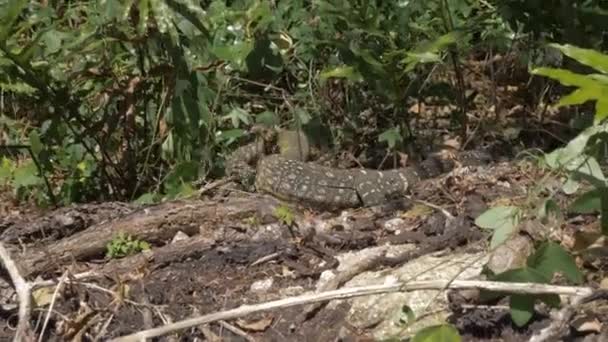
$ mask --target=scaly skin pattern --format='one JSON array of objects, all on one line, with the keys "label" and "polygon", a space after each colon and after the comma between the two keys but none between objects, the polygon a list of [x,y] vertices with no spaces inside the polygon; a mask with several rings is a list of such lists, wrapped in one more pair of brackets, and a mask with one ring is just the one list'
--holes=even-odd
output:
[{"label": "scaly skin pattern", "polygon": [[[315,207],[332,209],[374,206],[406,194],[410,187],[422,179],[435,177],[454,168],[456,162],[436,157],[431,157],[416,166],[382,171],[366,169],[338,169],[286,158],[280,155],[265,156],[260,154],[261,149],[259,144],[253,143],[239,148],[229,159],[227,171],[232,175],[236,175],[249,189],[253,180],[257,191],[268,193],[281,199]],[[490,158],[487,154],[478,151],[462,152],[464,165],[480,164]],[[256,169],[249,166],[257,161]]]}]

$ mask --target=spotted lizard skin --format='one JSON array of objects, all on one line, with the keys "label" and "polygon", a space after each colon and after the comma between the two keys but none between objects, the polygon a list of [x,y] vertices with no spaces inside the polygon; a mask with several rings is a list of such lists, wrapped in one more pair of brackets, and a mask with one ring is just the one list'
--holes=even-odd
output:
[{"label": "spotted lizard skin", "polygon": [[[456,162],[448,158],[430,157],[417,165],[397,169],[380,171],[368,169],[338,169],[307,162],[289,159],[277,154],[265,156],[263,143],[259,141],[238,148],[227,160],[227,174],[234,176],[248,189],[268,193],[280,199],[317,207],[332,209],[375,206],[407,193],[411,186],[423,179],[436,177],[455,168]],[[459,162],[465,165],[479,164],[488,161],[491,156],[479,151],[461,152]]]}]

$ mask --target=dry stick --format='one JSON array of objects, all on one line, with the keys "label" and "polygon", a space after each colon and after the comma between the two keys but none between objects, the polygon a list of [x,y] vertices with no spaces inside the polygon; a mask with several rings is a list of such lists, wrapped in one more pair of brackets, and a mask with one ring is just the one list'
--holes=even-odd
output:
[{"label": "dry stick", "polygon": [[250,342],[256,342],[256,340],[244,331],[224,321],[218,321],[221,326],[235,334],[240,336],[246,340]]},{"label": "dry stick", "polygon": [[422,290],[465,289],[482,289],[490,291],[520,294],[554,294],[570,296],[586,296],[593,293],[594,289],[586,287],[558,286],[534,283],[514,283],[487,281],[477,281],[457,280],[453,281],[439,280],[423,281],[407,283],[401,282],[392,284],[374,285],[358,287],[344,288],[338,290],[309,294],[272,301],[255,305],[243,305],[237,308],[188,319],[156,328],[142,331],[111,340],[117,342],[143,341],[148,338],[162,336],[180,330],[220,320],[227,320],[242,317],[250,314],[279,308],[283,308],[337,299],[345,299],[364,296],[398,292]]},{"label": "dry stick", "polygon": [[41,331],[39,337],[38,341],[41,342],[48,324],[53,309],[58,295],[61,289],[67,278],[68,272],[66,272],[68,271],[64,272],[58,283],[52,296],[51,302]]},{"label": "dry stick", "polygon": [[[88,271],[72,275],[67,280],[70,284],[77,281],[81,281],[87,278],[101,277],[101,274],[94,271]],[[35,290],[42,287],[48,287],[56,285],[58,281],[52,279],[48,280],[43,280],[29,283],[32,290]]]},{"label": "dry stick", "polygon": [[35,340],[31,329],[30,323],[31,313],[31,290],[30,286],[20,274],[16,265],[12,259],[9,252],[4,246],[4,244],[0,242],[0,258],[12,281],[19,300],[18,323],[14,337],[14,341],[18,341]]}]

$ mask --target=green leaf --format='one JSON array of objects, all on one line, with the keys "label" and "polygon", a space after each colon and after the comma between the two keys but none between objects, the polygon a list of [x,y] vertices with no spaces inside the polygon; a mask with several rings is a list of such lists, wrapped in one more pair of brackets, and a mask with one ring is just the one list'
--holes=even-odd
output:
[{"label": "green leaf", "polygon": [[340,66],[329,69],[327,69],[320,73],[320,80],[325,81],[330,78],[343,78],[348,80],[352,82],[359,82],[363,80],[362,76],[354,67],[350,66]]},{"label": "green leaf", "polygon": [[476,225],[482,228],[489,229],[496,229],[502,226],[507,225],[514,225],[514,218],[516,218],[520,211],[519,207],[511,206],[497,206],[487,210],[476,218],[475,223]]},{"label": "green leaf", "polygon": [[510,206],[498,206],[489,209],[483,213],[475,220],[475,224],[481,228],[494,230],[491,243],[491,248],[494,248],[506,241],[511,235],[515,233],[519,222],[519,217],[521,212],[518,207]]},{"label": "green leaf", "polygon": [[296,107],[298,108],[295,108],[296,119],[298,120],[299,124],[304,125],[308,124],[311,121],[312,117],[309,112],[300,107]]},{"label": "green leaf", "polygon": [[532,317],[534,313],[534,305],[535,301],[534,297],[529,295],[525,295],[513,294],[510,298],[510,311],[511,317],[513,321],[517,326],[521,327],[528,323]]},{"label": "green leaf", "polygon": [[403,61],[406,65],[405,73],[412,70],[419,64],[424,63],[433,63],[442,61],[439,52],[446,49],[449,45],[457,43],[461,35],[459,32],[453,31],[455,32],[450,32],[439,37],[435,40],[430,42],[425,42],[421,44],[412,51],[406,53],[406,57]]},{"label": "green leaf", "polygon": [[389,145],[387,146],[391,149],[394,149],[397,144],[397,143],[401,143],[403,140],[399,127],[394,127],[392,128],[387,130],[381,134],[379,135],[378,140],[380,142],[385,142]]},{"label": "green leaf", "polygon": [[501,245],[512,236],[516,231],[516,224],[507,224],[500,226],[495,229],[491,239],[490,248],[493,249]]},{"label": "green leaf", "polygon": [[447,324],[442,324],[424,328],[417,332],[416,335],[412,338],[412,342],[461,342],[461,337],[458,331],[454,326]]},{"label": "green leaf", "polygon": [[222,117],[222,120],[230,120],[232,123],[233,127],[238,128],[240,127],[240,123],[242,123],[246,125],[250,124],[250,114],[242,108],[236,107],[232,109],[230,113]]},{"label": "green leaf", "polygon": [[548,279],[552,279],[555,273],[560,271],[565,275],[567,279],[574,283],[578,284],[582,282],[583,278],[582,274],[578,269],[574,260],[560,245],[553,242],[545,242],[537,249],[535,253],[528,258],[527,265],[535,269],[545,277]]},{"label": "green leaf", "polygon": [[32,153],[37,157],[44,149],[44,148],[37,130],[32,130],[29,135],[29,142],[31,150]]},{"label": "green leaf", "polygon": [[566,167],[568,170],[573,172],[573,174],[579,178],[583,178],[591,183],[596,187],[602,187],[606,186],[606,180],[599,164],[595,158],[591,156],[586,156],[584,155]]},{"label": "green leaf", "polygon": [[595,50],[591,49],[587,49],[581,48],[568,44],[564,44],[562,45],[553,43],[548,45],[559,50],[566,55],[576,60],[581,63],[591,67],[603,73],[608,73],[608,55],[603,54]]},{"label": "green leaf", "polygon": [[587,214],[599,212],[601,209],[600,189],[594,189],[583,194],[578,197],[570,206],[569,211],[576,213],[583,214]]},{"label": "green leaf", "polygon": [[520,282],[543,283],[548,283],[550,280],[544,274],[533,268],[529,267],[523,267],[521,268],[513,269],[497,274],[489,278],[496,281],[513,282]]},{"label": "green leaf", "polygon": [[139,0],[138,4],[139,20],[137,28],[140,35],[142,35],[146,33],[149,18],[150,8],[149,4],[149,0]]},{"label": "green leaf", "polygon": [[569,86],[573,86],[581,88],[585,88],[592,92],[594,88],[599,88],[604,87],[602,83],[594,79],[588,75],[580,74],[575,73],[571,71],[563,69],[541,67],[531,70],[531,73],[534,74],[548,77],[556,80],[564,85]]},{"label": "green leaf", "polygon": [[233,142],[246,135],[245,131],[242,129],[231,129],[233,130],[220,131],[217,136],[217,138],[218,142],[222,142],[225,141],[227,146],[228,145],[229,145],[233,143]]},{"label": "green leaf", "polygon": [[198,169],[199,165],[197,162],[189,161],[184,161],[176,164],[166,177],[164,184],[166,186],[169,188],[176,188],[182,185],[182,184],[196,180],[198,176]]},{"label": "green leaf", "polygon": [[570,195],[571,195],[577,192],[580,186],[580,182],[579,182],[571,176],[567,178],[566,182],[562,185],[562,190],[565,194]]},{"label": "green leaf", "polygon": [[267,127],[272,127],[279,124],[280,122],[279,118],[274,112],[268,111],[264,111],[264,112],[257,114],[255,119],[256,123],[265,125]]},{"label": "green leaf", "polygon": [[8,183],[12,178],[13,170],[14,166],[13,162],[9,159],[3,156],[0,162],[0,184],[4,183]]},{"label": "green leaf", "polygon": [[16,188],[23,187],[38,185],[43,183],[43,179],[38,176],[38,170],[35,164],[33,162],[25,164],[17,168],[14,172],[13,180],[13,184]]},{"label": "green leaf", "polygon": [[27,7],[29,1],[25,0],[11,0],[4,3],[0,9],[0,13],[3,13],[0,17],[0,42],[4,43],[9,36],[11,32],[13,25],[17,20],[22,11]]},{"label": "green leaf", "polygon": [[135,200],[134,203],[142,205],[148,204],[152,204],[156,202],[156,194],[152,193],[146,193],[142,195]]},{"label": "green leaf", "polygon": [[586,129],[569,142],[566,147],[557,149],[550,153],[545,155],[545,161],[550,168],[557,169],[562,167],[569,168],[567,167],[575,168],[581,165],[584,152],[588,142],[594,136],[600,133],[603,133],[607,131],[608,126],[604,123],[604,124],[592,126]]}]

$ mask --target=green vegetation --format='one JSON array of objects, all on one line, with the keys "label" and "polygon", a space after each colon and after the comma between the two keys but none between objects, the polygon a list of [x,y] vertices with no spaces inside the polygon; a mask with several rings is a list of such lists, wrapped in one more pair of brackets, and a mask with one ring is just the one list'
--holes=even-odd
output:
[{"label": "green vegetation", "polygon": [[[390,153],[403,151],[418,136],[411,123],[421,115],[411,105],[431,96],[455,106],[449,112],[451,129],[465,139],[470,137],[467,113],[472,101],[465,78],[465,59],[480,52],[503,54],[517,50],[517,64],[512,68],[529,69],[535,80],[555,81],[575,90],[561,98],[559,105],[581,107],[595,100],[594,120],[571,141],[541,158],[543,166],[564,179],[561,191],[571,195],[588,183],[593,187],[570,203],[571,213],[600,213],[602,232],[608,236],[608,185],[601,167],[606,155],[608,103],[608,57],[601,52],[607,48],[608,8],[600,0],[503,0],[469,1],[464,0],[410,1],[351,0],[277,1],[110,0],[87,2],[0,0],[0,183],[0,187],[10,189],[18,200],[34,200],[38,205],[65,204],[95,200],[135,200],[145,204],[192,194],[194,180],[221,177],[225,156],[249,136],[253,123],[301,129],[316,143],[335,147],[382,148]],[[557,244],[545,240],[523,268],[491,276],[502,281],[550,282],[557,271],[574,284],[583,280],[570,255]],[[493,231],[492,249],[517,232],[523,221],[563,215],[552,197],[524,206],[498,206],[477,217],[476,225]],[[556,297],[511,296],[512,318],[518,325],[526,324],[532,315],[535,299],[557,306]],[[150,247],[145,243],[120,234],[108,246],[108,258],[121,257]],[[425,329],[414,341],[459,340],[453,327],[445,325]],[[280,206],[274,214],[287,225],[294,221],[290,209]]]},{"label": "green vegetation", "polygon": [[294,214],[291,208],[290,208],[286,205],[283,204],[277,207],[276,207],[274,211],[274,215],[279,221],[280,222],[288,226],[291,226],[294,222],[294,218],[295,220]]},{"label": "green vegetation", "polygon": [[147,242],[132,238],[133,237],[122,232],[119,232],[107,245],[107,251],[106,256],[111,259],[122,258],[131,255],[136,254],[142,251],[149,250],[150,246]]}]

